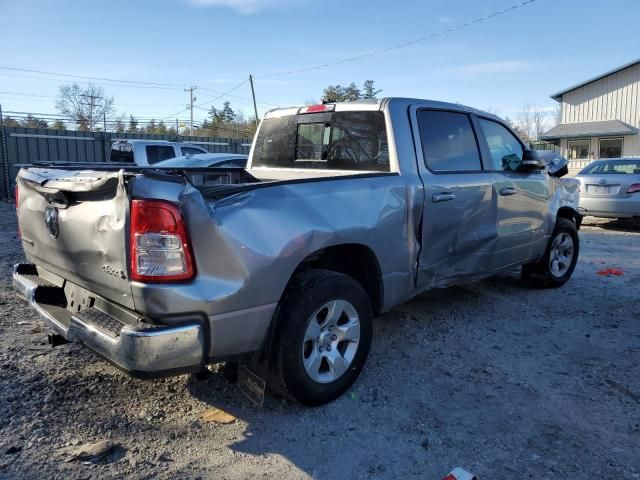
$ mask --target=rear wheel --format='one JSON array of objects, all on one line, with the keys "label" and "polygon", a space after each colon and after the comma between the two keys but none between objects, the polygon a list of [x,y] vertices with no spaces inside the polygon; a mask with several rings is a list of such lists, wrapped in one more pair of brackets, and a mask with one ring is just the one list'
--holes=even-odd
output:
[{"label": "rear wheel", "polygon": [[534,285],[545,288],[556,288],[561,286],[569,280],[575,268],[578,259],[579,251],[579,239],[576,226],[572,221],[564,218],[558,218],[552,237],[546,252],[542,260],[536,263],[524,265],[522,271],[522,277]]},{"label": "rear wheel", "polygon": [[370,348],[372,333],[372,313],[369,298],[361,285],[354,279],[346,275],[326,270],[311,270],[295,277],[283,298],[276,321],[276,329],[270,367],[270,387],[278,393],[306,405],[320,405],[336,399],[351,386],[363,368]]}]

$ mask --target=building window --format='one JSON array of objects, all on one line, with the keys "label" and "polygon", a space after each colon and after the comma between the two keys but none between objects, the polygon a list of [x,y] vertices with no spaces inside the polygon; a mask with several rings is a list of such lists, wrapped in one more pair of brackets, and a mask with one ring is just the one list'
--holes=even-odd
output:
[{"label": "building window", "polygon": [[590,158],[590,140],[586,139],[587,140],[568,140],[568,156],[569,160],[582,160]]},{"label": "building window", "polygon": [[618,158],[622,157],[623,147],[623,138],[609,138],[605,139],[599,139],[599,158]]}]

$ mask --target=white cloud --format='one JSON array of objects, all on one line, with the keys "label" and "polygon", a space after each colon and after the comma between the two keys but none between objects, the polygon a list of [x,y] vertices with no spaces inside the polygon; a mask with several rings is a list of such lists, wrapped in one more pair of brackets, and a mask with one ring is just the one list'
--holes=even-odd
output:
[{"label": "white cloud", "polygon": [[470,76],[477,75],[488,75],[512,73],[527,71],[531,70],[536,66],[532,63],[513,60],[504,60],[502,61],[488,62],[464,65],[442,69],[444,72]]},{"label": "white cloud", "polygon": [[225,7],[233,9],[242,14],[252,14],[264,9],[277,8],[291,4],[295,0],[185,0],[190,4],[197,7]]}]

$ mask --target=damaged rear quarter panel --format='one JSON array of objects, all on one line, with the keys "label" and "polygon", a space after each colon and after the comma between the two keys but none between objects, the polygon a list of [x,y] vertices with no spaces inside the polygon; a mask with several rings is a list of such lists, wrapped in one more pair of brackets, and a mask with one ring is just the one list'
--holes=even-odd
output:
[{"label": "damaged rear quarter panel", "polygon": [[132,284],[136,309],[151,316],[197,311],[213,315],[277,303],[295,269],[309,254],[330,246],[344,244],[362,244],[371,249],[378,259],[383,276],[404,282],[410,280],[408,255],[406,186],[400,175],[391,175],[343,179],[332,177],[325,181],[295,182],[259,188],[214,202],[208,202],[192,186],[175,184],[171,193],[167,191],[166,184],[143,178],[135,179],[134,197],[162,198],[179,203],[184,212],[191,238],[197,270],[197,278],[189,284],[157,285]]}]

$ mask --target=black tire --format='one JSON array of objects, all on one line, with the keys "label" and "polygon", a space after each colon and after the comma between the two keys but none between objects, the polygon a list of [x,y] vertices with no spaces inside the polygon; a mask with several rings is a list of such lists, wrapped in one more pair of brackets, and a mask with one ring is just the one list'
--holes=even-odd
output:
[{"label": "black tire", "polygon": [[[369,297],[359,282],[349,276],[332,271],[316,269],[295,276],[284,295],[277,314],[274,340],[270,360],[269,388],[274,392],[308,406],[315,406],[327,403],[342,395],[354,382],[364,367],[371,345],[373,316]],[[326,304],[334,300],[345,300],[353,306],[359,318],[360,326],[359,342],[352,361],[346,371],[335,380],[328,383],[318,383],[307,373],[303,361],[303,347],[305,343],[305,334],[314,314]]]},{"label": "black tire", "polygon": [[[542,288],[557,288],[565,284],[571,277],[575,269],[579,254],[579,238],[576,226],[573,221],[563,218],[558,218],[557,223],[546,250],[545,254],[541,260],[535,263],[524,265],[522,269],[522,278],[537,287]],[[551,259],[552,247],[556,238],[562,234],[568,234],[572,240],[573,244],[573,253],[569,267],[560,277],[553,274],[551,267]]]}]

